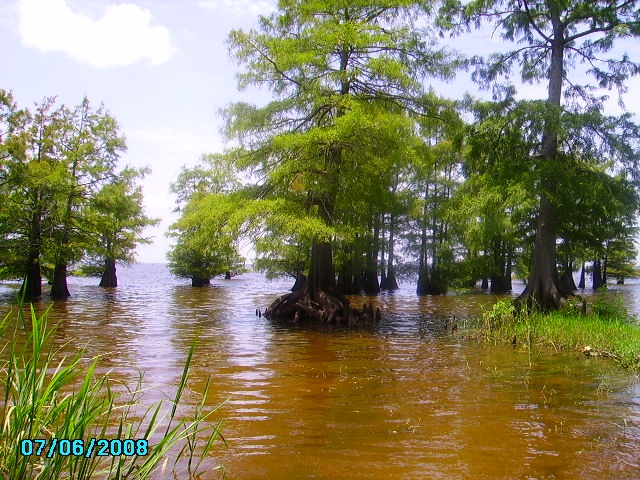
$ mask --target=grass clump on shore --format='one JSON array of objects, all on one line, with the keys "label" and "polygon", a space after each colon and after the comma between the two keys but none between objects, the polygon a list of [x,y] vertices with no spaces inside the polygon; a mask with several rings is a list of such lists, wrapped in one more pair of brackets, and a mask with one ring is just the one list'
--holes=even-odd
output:
[{"label": "grass clump on shore", "polygon": [[[85,350],[65,358],[53,345],[54,329],[47,324],[47,312],[38,316],[31,306],[31,315],[25,314],[21,304],[15,312],[7,314],[0,322],[0,338],[4,346],[0,351],[0,377],[3,381],[0,393],[0,480],[21,479],[132,479],[163,478],[165,473],[173,478],[172,472],[180,460],[187,463],[188,474],[192,479],[216,439],[221,438],[220,423],[209,423],[212,411],[204,412],[205,389],[201,404],[195,406],[195,413],[188,421],[178,417],[177,412],[185,388],[195,344],[191,346],[175,396],[169,406],[157,401],[140,415],[141,381],[125,398],[113,392],[108,374],[97,374],[98,358],[84,359]],[[169,456],[173,459],[173,469],[169,463]]]},{"label": "grass clump on shore", "polygon": [[628,315],[619,296],[611,298],[597,298],[591,306],[590,312],[585,314],[582,303],[568,303],[562,310],[545,313],[532,313],[516,312],[512,301],[502,301],[495,304],[491,310],[482,315],[479,334],[484,340],[499,343],[510,343],[530,348],[535,345],[545,345],[558,352],[563,351],[580,352],[588,356],[600,356],[612,358],[625,368],[640,370],[640,326],[635,318]]}]

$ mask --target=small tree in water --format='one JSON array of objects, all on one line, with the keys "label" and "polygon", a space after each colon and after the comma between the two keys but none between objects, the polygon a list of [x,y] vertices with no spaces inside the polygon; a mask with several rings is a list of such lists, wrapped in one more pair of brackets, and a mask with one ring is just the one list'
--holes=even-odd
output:
[{"label": "small tree in water", "polygon": [[137,244],[151,243],[141,235],[146,226],[156,225],[160,220],[147,217],[144,212],[142,189],[135,183],[150,171],[146,169],[138,170],[131,168],[125,168],[104,185],[90,200],[89,210],[86,216],[85,229],[89,233],[88,252],[89,261],[84,269],[100,277],[100,287],[117,287],[116,262],[129,264],[135,261],[134,255]]},{"label": "small tree in water", "polygon": [[171,184],[171,190],[177,197],[177,211],[181,213],[179,220],[171,225],[167,235],[176,241],[167,255],[169,269],[176,276],[190,279],[193,287],[201,287],[209,285],[212,277],[223,274],[230,277],[235,273],[244,271],[244,259],[239,255],[235,233],[229,231],[228,224],[231,209],[235,209],[235,193],[240,185],[234,168],[227,159],[215,154],[201,156],[199,164],[192,168],[183,168],[175,183]]}]

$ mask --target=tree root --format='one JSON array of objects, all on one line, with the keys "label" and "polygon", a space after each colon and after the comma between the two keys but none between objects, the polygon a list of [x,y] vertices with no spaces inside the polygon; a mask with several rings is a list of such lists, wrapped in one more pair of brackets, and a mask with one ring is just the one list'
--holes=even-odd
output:
[{"label": "tree root", "polygon": [[313,299],[304,289],[278,297],[265,311],[264,316],[271,320],[278,321],[291,321],[295,323],[303,321],[309,321],[313,323],[337,325],[345,325],[350,327],[369,326],[380,320],[380,309],[370,304],[364,304],[361,311],[352,308],[349,304],[349,300],[341,296],[332,295],[321,290]]}]

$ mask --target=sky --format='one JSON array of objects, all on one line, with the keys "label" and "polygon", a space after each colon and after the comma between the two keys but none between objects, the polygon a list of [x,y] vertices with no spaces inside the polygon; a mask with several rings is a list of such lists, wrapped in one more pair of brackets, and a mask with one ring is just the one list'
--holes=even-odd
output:
[{"label": "sky", "polygon": [[[239,92],[236,87],[236,74],[239,68],[229,56],[226,39],[232,29],[254,27],[260,14],[268,14],[274,9],[274,0],[0,0],[0,88],[11,91],[19,106],[30,108],[45,97],[57,96],[59,104],[77,105],[85,95],[95,107],[102,103],[117,120],[122,134],[126,137],[128,150],[121,158],[122,166],[151,167],[152,173],[143,180],[146,215],[161,219],[160,224],[144,232],[154,243],[137,247],[137,261],[156,263],[163,262],[171,241],[164,236],[168,226],[176,220],[175,200],[168,188],[184,165],[194,165],[202,154],[223,151],[224,142],[219,132],[223,121],[218,111],[232,102],[240,100],[261,101],[257,93]],[[472,36],[454,41],[453,46],[476,53],[494,50],[501,42],[489,33],[475,32]],[[438,93],[459,98],[467,91],[477,90],[464,73],[450,85],[433,85]],[[640,110],[640,82],[633,80],[626,106],[631,112]],[[522,90],[524,96],[541,98],[545,95],[542,86],[529,86]],[[640,56],[639,42],[631,48]]]}]

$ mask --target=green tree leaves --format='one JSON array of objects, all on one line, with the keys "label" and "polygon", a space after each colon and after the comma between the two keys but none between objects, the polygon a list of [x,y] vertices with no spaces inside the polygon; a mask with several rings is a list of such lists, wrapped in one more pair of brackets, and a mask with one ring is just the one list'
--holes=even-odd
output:
[{"label": "green tree leaves", "polygon": [[135,182],[144,172],[130,169],[116,173],[117,163],[126,146],[116,121],[103,106],[94,108],[86,97],[74,108],[56,105],[56,98],[46,98],[36,105],[33,112],[16,107],[9,92],[0,90],[0,194],[4,206],[2,216],[8,220],[0,225],[0,239],[4,254],[0,256],[1,272],[4,278],[25,278],[26,296],[35,297],[41,294],[41,268],[45,269],[53,280],[52,293],[55,297],[69,296],[66,281],[67,265],[99,256],[113,260],[131,260],[136,244],[145,240],[139,235],[145,226],[154,223],[142,212],[142,195]]}]

